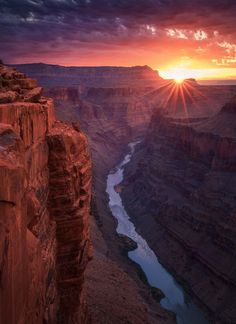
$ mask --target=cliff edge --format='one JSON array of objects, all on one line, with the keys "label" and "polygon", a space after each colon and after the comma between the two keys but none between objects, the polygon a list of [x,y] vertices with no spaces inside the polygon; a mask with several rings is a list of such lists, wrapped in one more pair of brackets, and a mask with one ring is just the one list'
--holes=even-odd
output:
[{"label": "cliff edge", "polygon": [[89,230],[89,220],[91,189],[91,162],[86,138],[77,126],[73,127],[56,121],[54,114],[53,100],[42,97],[42,88],[37,86],[36,81],[28,78],[14,69],[0,65],[0,323],[86,323],[88,316],[83,295],[83,276],[85,268],[91,256],[91,248]]}]

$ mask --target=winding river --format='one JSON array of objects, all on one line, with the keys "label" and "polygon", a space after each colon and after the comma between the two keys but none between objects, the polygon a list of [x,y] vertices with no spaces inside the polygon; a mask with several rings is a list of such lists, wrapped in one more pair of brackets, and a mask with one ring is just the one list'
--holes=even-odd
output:
[{"label": "winding river", "polygon": [[129,258],[140,265],[145,274],[150,285],[159,289],[166,295],[160,302],[163,308],[170,310],[176,314],[176,319],[178,324],[207,324],[208,322],[201,311],[192,301],[189,295],[186,294],[180,285],[176,282],[174,278],[160,263],[157,257],[148,245],[146,241],[136,232],[134,224],[131,221],[124,207],[119,193],[113,188],[123,180],[123,170],[125,165],[130,162],[131,157],[135,149],[135,145],[139,143],[138,141],[129,144],[130,152],[126,155],[121,163],[117,166],[116,170],[108,175],[107,180],[107,186],[106,191],[109,196],[109,206],[113,215],[118,221],[117,231],[119,234],[123,234],[129,237],[137,243],[137,249],[128,253]]}]

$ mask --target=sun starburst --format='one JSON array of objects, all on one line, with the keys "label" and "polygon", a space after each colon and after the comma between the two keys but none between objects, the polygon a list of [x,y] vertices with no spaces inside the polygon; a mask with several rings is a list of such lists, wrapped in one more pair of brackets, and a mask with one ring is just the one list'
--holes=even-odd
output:
[{"label": "sun starburst", "polygon": [[199,104],[199,100],[207,100],[202,93],[201,89],[195,79],[191,78],[186,79],[181,77],[177,77],[170,80],[166,80],[159,88],[155,90],[154,98],[158,99],[158,106],[163,108],[166,113],[171,116],[176,116],[188,118],[193,112],[195,116],[198,114]]}]

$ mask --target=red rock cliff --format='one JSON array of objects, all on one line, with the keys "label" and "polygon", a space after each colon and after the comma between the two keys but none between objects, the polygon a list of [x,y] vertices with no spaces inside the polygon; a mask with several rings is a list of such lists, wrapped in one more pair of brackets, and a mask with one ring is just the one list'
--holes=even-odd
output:
[{"label": "red rock cliff", "polygon": [[91,188],[91,163],[88,151],[87,140],[77,127],[72,127],[55,121],[53,102],[41,96],[42,88],[36,86],[36,82],[25,77],[25,75],[14,70],[0,65],[0,247],[0,323],[86,323],[88,316],[84,302],[82,290],[83,282],[83,273],[90,257],[89,218]]}]

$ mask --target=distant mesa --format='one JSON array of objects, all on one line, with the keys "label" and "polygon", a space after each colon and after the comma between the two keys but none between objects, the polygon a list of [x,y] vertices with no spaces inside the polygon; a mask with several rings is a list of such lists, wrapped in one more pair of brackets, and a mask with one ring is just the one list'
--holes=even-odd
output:
[{"label": "distant mesa", "polygon": [[37,79],[40,85],[45,87],[66,86],[112,87],[122,87],[131,86],[135,87],[154,86],[158,83],[163,80],[159,75],[159,73],[148,66],[119,67],[117,66],[93,66],[89,67],[77,66],[68,67],[41,63],[35,63],[31,64],[26,64],[14,65],[17,69],[33,78]]}]

